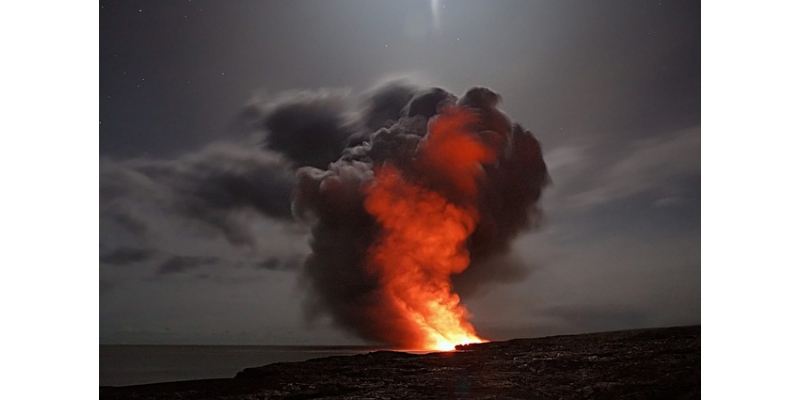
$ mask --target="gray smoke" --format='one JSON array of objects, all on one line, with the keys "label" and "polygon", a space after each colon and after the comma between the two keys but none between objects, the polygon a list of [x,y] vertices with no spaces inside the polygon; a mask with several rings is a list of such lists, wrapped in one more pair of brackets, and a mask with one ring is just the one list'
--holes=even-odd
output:
[{"label": "gray smoke", "polygon": [[[483,173],[475,206],[481,217],[467,244],[472,262],[464,272],[453,277],[455,291],[463,297],[474,294],[491,282],[515,282],[527,276],[528,268],[510,253],[510,244],[518,234],[535,225],[541,212],[536,205],[549,179],[540,146],[534,136],[498,109],[501,96],[487,88],[471,88],[461,98],[440,88],[421,88],[398,80],[355,97],[347,91],[327,90],[284,93],[272,102],[253,101],[244,112],[265,135],[262,147],[239,144],[213,144],[198,152],[170,160],[101,161],[100,190],[100,219],[114,222],[134,235],[144,236],[159,227],[154,225],[153,208],[165,215],[177,215],[212,229],[235,245],[256,246],[258,233],[251,230],[250,212],[291,224],[300,223],[311,228],[311,253],[302,263],[295,259],[284,260],[269,256],[256,263],[256,268],[274,270],[301,268],[301,285],[306,291],[305,309],[309,318],[329,314],[338,326],[367,340],[397,345],[407,339],[402,319],[388,307],[380,289],[380,278],[366,266],[367,251],[381,233],[381,228],[364,208],[364,186],[373,180],[375,167],[389,164],[401,171],[407,179],[440,193],[454,203],[466,201],[433,162],[415,162],[419,145],[425,141],[430,121],[450,107],[467,108],[480,118],[469,130],[499,151],[495,162],[482,166]],[[167,255],[157,267],[158,275],[188,272],[219,260],[205,256],[165,254],[157,249],[108,248],[100,258],[106,266],[148,261],[156,254]]]},{"label": "gray smoke", "polygon": [[282,93],[274,102],[264,103],[254,100],[245,110],[245,115],[256,119],[256,125],[268,134],[264,145],[266,149],[280,153],[290,160],[294,167],[307,166],[326,168],[329,163],[338,159],[342,150],[346,147],[348,138],[354,134],[358,128],[355,121],[348,114],[348,92],[340,90],[319,90],[314,92],[308,91]]},{"label": "gray smoke", "polygon": [[165,212],[178,215],[205,225],[219,232],[233,244],[253,245],[255,241],[246,218],[239,216],[236,211],[248,209],[279,220],[291,220],[291,191],[295,184],[295,178],[283,159],[276,154],[229,144],[213,144],[197,153],[186,155],[173,160],[131,160],[120,162],[101,160],[100,190],[100,212],[104,219],[111,220],[139,235],[145,235],[151,228],[152,223],[142,211],[142,204],[153,204]]},{"label": "gray smoke", "polygon": [[[467,270],[454,278],[455,291],[460,294],[471,294],[487,283],[515,281],[525,277],[528,271],[523,264],[508,256],[511,242],[519,233],[535,224],[540,212],[537,206],[542,190],[549,180],[540,145],[533,135],[496,108],[501,96],[486,88],[472,88],[461,99],[442,89],[415,90],[391,85],[373,93],[361,118],[364,127],[380,127],[375,131],[351,142],[351,146],[344,149],[341,158],[324,169],[308,167],[298,169],[298,183],[292,208],[297,218],[312,225],[311,254],[306,261],[302,273],[302,281],[309,295],[306,307],[311,317],[328,313],[339,326],[365,339],[391,344],[407,343],[409,333],[402,318],[389,306],[380,289],[380,279],[366,263],[369,248],[380,235],[381,229],[364,208],[364,188],[373,178],[373,167],[390,164],[403,171],[405,177],[439,192],[455,203],[465,201],[448,181],[448,177],[434,168],[421,167],[414,161],[418,147],[425,140],[429,121],[449,106],[466,107],[479,116],[479,122],[470,129],[489,143],[496,144],[500,151],[497,161],[485,166],[477,206],[480,211],[480,222],[468,241],[472,262]],[[406,98],[407,104],[399,105]]]}]

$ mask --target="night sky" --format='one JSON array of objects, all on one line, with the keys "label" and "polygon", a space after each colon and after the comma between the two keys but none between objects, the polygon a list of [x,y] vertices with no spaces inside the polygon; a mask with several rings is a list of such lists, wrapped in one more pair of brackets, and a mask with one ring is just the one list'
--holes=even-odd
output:
[{"label": "night sky", "polygon": [[[701,76],[700,3],[688,1],[214,1],[184,0],[180,1],[101,1],[99,13],[99,327],[100,343],[307,344],[345,344],[361,342],[331,325],[324,317],[307,322],[297,273],[308,252],[308,228],[265,210],[239,206],[224,188],[202,184],[223,167],[254,173],[272,168],[262,149],[263,132],[252,125],[247,113],[253,104],[271,104],[301,93],[332,93],[355,104],[370,90],[400,78],[423,87],[440,87],[458,95],[479,84],[502,95],[501,109],[536,135],[542,145],[552,181],[542,199],[544,217],[540,227],[517,238],[513,252],[526,273],[464,297],[478,332],[491,339],[700,323]],[[273,192],[257,195],[272,200]]]}]

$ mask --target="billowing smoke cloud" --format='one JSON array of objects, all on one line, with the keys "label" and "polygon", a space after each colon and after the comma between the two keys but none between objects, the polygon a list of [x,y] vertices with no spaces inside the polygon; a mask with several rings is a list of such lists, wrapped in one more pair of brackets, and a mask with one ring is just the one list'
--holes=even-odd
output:
[{"label": "billowing smoke cloud", "polygon": [[[388,273],[375,270],[376,243],[387,240],[387,230],[365,206],[369,190],[376,182],[376,174],[389,168],[397,171],[403,181],[446,199],[448,206],[477,211],[476,224],[464,244],[471,258],[469,266],[455,277],[456,293],[461,287],[471,294],[486,282],[516,280],[525,276],[525,267],[505,257],[513,238],[536,221],[539,211],[536,206],[548,178],[540,146],[534,136],[497,109],[500,96],[487,88],[472,88],[461,99],[441,89],[417,90],[394,85],[373,94],[362,120],[365,128],[380,128],[367,136],[352,140],[339,159],[324,169],[307,167],[298,169],[298,184],[293,205],[295,216],[313,225],[312,254],[307,258],[303,271],[303,282],[309,293],[308,309],[311,316],[329,312],[340,326],[366,339],[403,346],[415,344],[414,333],[408,326],[409,318],[384,287]],[[448,138],[445,133],[432,137],[430,128],[437,124],[440,130],[466,130],[461,139]],[[489,156],[463,164],[461,151],[486,151]],[[469,148],[469,141],[479,142],[478,149]],[[438,146],[443,150],[426,150]]]},{"label": "billowing smoke cloud", "polygon": [[[423,291],[405,297],[436,296],[459,321],[466,341],[476,337],[458,295],[471,296],[488,283],[517,281],[527,276],[527,266],[510,253],[510,243],[519,233],[535,225],[540,213],[537,203],[549,179],[540,146],[535,137],[497,108],[501,96],[486,88],[471,88],[461,98],[440,88],[425,89],[396,81],[357,97],[347,91],[327,90],[283,94],[271,102],[254,101],[244,110],[266,134],[261,148],[239,144],[213,144],[198,152],[170,160],[101,161],[100,192],[101,220],[112,221],[138,237],[158,229],[159,215],[176,215],[220,233],[230,244],[254,247],[259,233],[251,228],[251,212],[290,224],[298,223],[311,228],[310,253],[304,262],[267,255],[255,264],[257,269],[278,270],[301,268],[301,286],[305,289],[308,318],[329,314],[338,326],[366,340],[407,347],[424,343],[413,319],[437,319],[423,312],[411,319],[401,298],[386,287],[390,279],[407,279],[394,272],[389,249],[399,239],[408,253],[415,253],[429,235],[449,236],[446,226],[456,226],[459,233],[441,245],[454,261],[448,273],[425,279],[433,271],[417,271],[415,279]],[[108,265],[144,262],[162,253],[156,274],[164,275],[188,272],[220,260],[214,257],[123,247],[106,251],[101,260]],[[412,240],[390,227],[394,207],[408,207],[409,222],[425,225]],[[388,196],[408,197],[396,204],[379,199]],[[416,255],[414,270],[426,268]],[[431,201],[434,206],[416,207],[415,202]],[[433,209],[432,217],[418,215],[421,211]],[[454,220],[440,221],[440,214]]]},{"label": "billowing smoke cloud", "polygon": [[324,168],[339,157],[346,144],[348,138],[356,132],[357,122],[348,116],[349,103],[347,90],[320,90],[315,92],[307,91],[283,93],[275,100],[266,104],[255,100],[245,109],[245,115],[254,117],[258,120],[257,124],[267,132],[267,139],[264,143],[266,149],[281,153],[291,161],[294,167],[309,166]]}]

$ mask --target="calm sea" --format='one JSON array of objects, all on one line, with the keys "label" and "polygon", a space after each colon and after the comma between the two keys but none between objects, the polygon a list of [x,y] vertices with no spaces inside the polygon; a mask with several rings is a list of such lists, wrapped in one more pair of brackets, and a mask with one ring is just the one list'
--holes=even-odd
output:
[{"label": "calm sea", "polygon": [[218,346],[196,345],[99,345],[100,386],[119,386],[172,381],[214,378],[233,378],[237,372],[249,367],[255,367],[278,362],[304,361],[310,359],[331,356],[361,354],[380,349],[376,347],[312,346]]}]

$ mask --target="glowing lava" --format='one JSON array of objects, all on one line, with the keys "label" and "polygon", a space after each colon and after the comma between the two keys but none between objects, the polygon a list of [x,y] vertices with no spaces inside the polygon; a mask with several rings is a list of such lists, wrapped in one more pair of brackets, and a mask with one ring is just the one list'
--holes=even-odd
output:
[{"label": "glowing lava", "polygon": [[[407,179],[401,170],[390,164],[375,168],[375,179],[366,189],[365,209],[378,221],[382,231],[379,239],[370,246],[368,263],[371,273],[375,274],[385,297],[411,333],[404,341],[407,348],[438,350],[453,350],[457,344],[483,342],[468,319],[470,315],[456,294],[452,292],[451,275],[461,273],[469,266],[470,256],[465,242],[475,229],[480,215],[475,206],[476,190],[482,176],[482,163],[492,162],[497,157],[492,147],[485,144],[479,135],[468,129],[477,118],[467,110],[454,108],[431,121],[429,134],[421,144],[416,160],[416,167],[436,170],[435,182],[413,182]],[[444,181],[444,190],[432,190],[431,185],[441,189]]]}]

